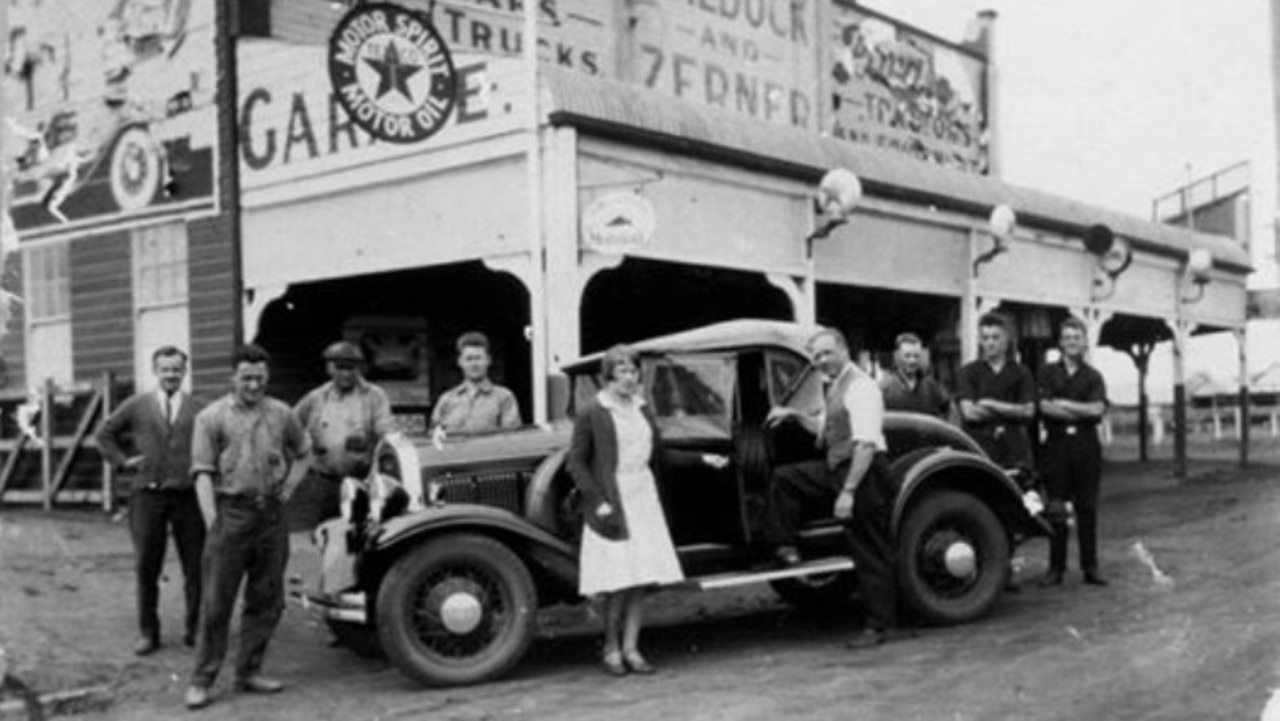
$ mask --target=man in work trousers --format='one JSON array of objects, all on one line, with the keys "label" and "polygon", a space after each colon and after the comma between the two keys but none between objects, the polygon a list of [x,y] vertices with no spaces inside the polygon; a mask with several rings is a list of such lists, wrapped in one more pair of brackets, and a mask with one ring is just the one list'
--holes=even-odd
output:
[{"label": "man in work trousers", "polygon": [[163,346],[152,354],[152,368],[158,382],[156,391],[140,393],[127,400],[103,422],[95,436],[101,453],[119,470],[132,473],[132,492],[129,511],[130,527],[135,553],[138,615],[140,636],[133,650],[138,655],[149,655],[161,646],[158,581],[163,569],[168,534],[172,533],[183,573],[186,610],[184,644],[194,646],[200,606],[201,586],[200,560],[205,537],[205,527],[190,474],[193,424],[201,403],[180,389],[188,369],[188,355],[174,346]]},{"label": "man in work trousers", "polygon": [[793,566],[801,561],[796,545],[798,524],[806,517],[828,511],[844,523],[858,577],[869,608],[866,629],[847,644],[854,648],[878,645],[899,637],[894,553],[890,521],[896,489],[885,458],[886,447],[883,432],[883,400],[877,383],[852,362],[847,342],[840,331],[828,328],[820,331],[809,341],[813,364],[830,382],[821,416],[807,416],[794,409],[778,407],[770,412],[767,423],[771,425],[792,418],[816,435],[825,455],[822,459],[784,465],[774,470],[771,482],[765,537],[775,546],[779,562]]},{"label": "man in work trousers", "polygon": [[197,416],[194,430],[192,468],[201,509],[210,528],[203,561],[204,594],[195,664],[185,701],[188,708],[199,709],[211,703],[210,691],[226,655],[229,625],[240,584],[244,582],[239,651],[235,669],[237,691],[272,694],[281,690],[284,684],[260,674],[269,640],[284,611],[284,573],[289,553],[288,533],[282,507],[302,467],[294,463],[308,452],[307,435],[288,405],[264,394],[269,378],[269,353],[254,344],[240,348],[233,357],[232,392],[209,405]]},{"label": "man in work trousers", "polygon": [[[1079,318],[1069,317],[1061,325],[1059,333],[1060,361],[1043,366],[1038,377],[1039,407],[1046,434],[1042,455],[1042,474],[1047,484],[1051,506],[1060,509],[1069,501],[1074,505],[1080,563],[1085,583],[1104,587],[1108,582],[1099,574],[1096,534],[1097,508],[1101,471],[1101,450],[1097,427],[1107,407],[1105,382],[1101,374],[1084,360],[1088,347],[1087,327]],[[1062,585],[1065,572],[1069,531],[1065,523],[1065,515],[1060,511],[1054,514],[1054,534],[1051,538],[1049,568],[1041,583],[1044,587]]]},{"label": "man in work trousers", "polygon": [[[1005,468],[1018,468],[1025,473],[1033,472],[1034,460],[1028,426],[1035,415],[1035,385],[1031,373],[1014,358],[1012,330],[1006,316],[989,312],[979,319],[980,358],[963,366],[957,376],[956,391],[963,427],[978,443],[995,464]],[[1005,590],[1017,593],[1021,588],[1015,583],[1011,566]]]},{"label": "man in work trousers", "polygon": [[295,407],[295,413],[311,439],[311,454],[307,472],[290,504],[299,511],[292,530],[308,529],[339,513],[339,487],[344,476],[363,477],[369,470],[374,448],[379,439],[392,431],[392,415],[389,399],[382,389],[362,378],[361,373],[365,360],[361,351],[353,342],[339,341],[328,346],[323,355],[330,381],[309,392]]}]

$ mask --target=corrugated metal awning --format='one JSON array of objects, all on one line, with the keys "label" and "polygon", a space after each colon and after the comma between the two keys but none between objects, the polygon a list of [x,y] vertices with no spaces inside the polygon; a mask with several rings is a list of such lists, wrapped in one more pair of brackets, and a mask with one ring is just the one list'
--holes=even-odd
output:
[{"label": "corrugated metal awning", "polygon": [[551,124],[575,126],[587,132],[631,141],[815,182],[828,168],[847,167],[859,175],[869,195],[904,199],[983,216],[994,206],[1004,202],[1016,210],[1021,225],[1080,237],[1089,226],[1100,223],[1132,241],[1134,248],[1184,259],[1193,248],[1209,249],[1219,269],[1247,275],[1253,268],[1244,247],[1230,238],[1185,230],[982,176],[921,162],[898,153],[866,147],[751,118],[648,91],[640,86],[555,68],[543,68],[544,110]]}]

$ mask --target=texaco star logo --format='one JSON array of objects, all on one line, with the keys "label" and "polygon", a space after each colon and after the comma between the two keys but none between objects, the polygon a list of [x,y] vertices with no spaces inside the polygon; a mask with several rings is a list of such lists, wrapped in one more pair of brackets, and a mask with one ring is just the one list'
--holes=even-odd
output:
[{"label": "texaco star logo", "polygon": [[426,139],[440,129],[449,118],[456,100],[456,74],[450,55],[440,36],[424,15],[391,4],[375,3],[361,5],[343,17],[334,30],[329,41],[329,75],[336,97],[353,120],[377,139],[397,143],[413,143]]}]

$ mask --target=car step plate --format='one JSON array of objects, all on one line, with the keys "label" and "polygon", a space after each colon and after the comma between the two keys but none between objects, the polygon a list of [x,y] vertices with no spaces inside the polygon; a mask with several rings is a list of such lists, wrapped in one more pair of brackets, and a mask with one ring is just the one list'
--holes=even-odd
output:
[{"label": "car step plate", "polygon": [[851,559],[835,557],[809,561],[792,567],[772,569],[758,572],[732,572],[688,579],[687,585],[697,590],[707,590],[759,583],[777,580],[853,570],[854,565]]}]

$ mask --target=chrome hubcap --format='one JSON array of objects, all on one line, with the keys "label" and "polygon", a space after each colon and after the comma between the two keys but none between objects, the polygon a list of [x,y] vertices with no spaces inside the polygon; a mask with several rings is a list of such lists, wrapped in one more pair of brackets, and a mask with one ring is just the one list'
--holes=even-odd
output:
[{"label": "chrome hubcap", "polygon": [[483,617],[483,609],[480,600],[474,595],[464,592],[455,592],[444,599],[441,605],[441,621],[447,630],[454,634],[463,635],[473,632],[480,624]]},{"label": "chrome hubcap", "polygon": [[974,547],[967,542],[957,541],[950,544],[944,552],[943,564],[948,573],[956,578],[965,579],[973,577],[976,572],[976,553]]}]

